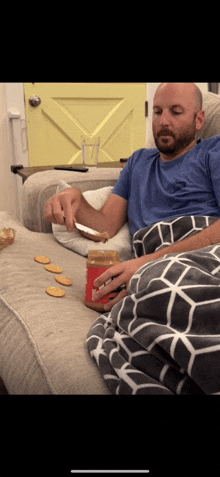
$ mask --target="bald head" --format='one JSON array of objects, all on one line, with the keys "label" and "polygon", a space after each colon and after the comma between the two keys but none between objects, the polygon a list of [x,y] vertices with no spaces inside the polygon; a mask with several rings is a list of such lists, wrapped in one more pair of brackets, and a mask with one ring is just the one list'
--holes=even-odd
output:
[{"label": "bald head", "polygon": [[172,159],[176,157],[189,147],[193,147],[196,143],[196,135],[198,131],[202,129],[205,119],[205,114],[202,108],[202,94],[198,87],[193,83],[161,83],[157,89],[154,97],[153,114],[153,132],[156,145],[161,153]]},{"label": "bald head", "polygon": [[202,93],[195,83],[161,83],[157,89],[155,95],[161,90],[165,92],[178,93],[183,97],[187,97],[190,102],[191,100],[191,104],[194,104],[194,112],[197,112],[196,113],[202,109],[203,101]]}]

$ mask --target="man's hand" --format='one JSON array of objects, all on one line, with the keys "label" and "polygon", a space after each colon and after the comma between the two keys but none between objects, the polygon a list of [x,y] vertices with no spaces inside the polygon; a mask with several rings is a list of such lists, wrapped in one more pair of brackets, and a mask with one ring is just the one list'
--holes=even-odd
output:
[{"label": "man's hand", "polygon": [[48,200],[45,205],[44,216],[50,222],[55,224],[66,225],[68,232],[72,232],[74,229],[74,224],[76,221],[76,215],[78,210],[80,206],[81,200],[82,195],[80,191],[76,189],[72,189],[68,188]]},{"label": "man's hand", "polygon": [[[93,295],[93,301],[97,301],[113,291],[119,287],[123,285],[128,286],[131,278],[141,266],[154,259],[153,255],[149,254],[139,258],[126,261],[111,267],[101,275],[94,281],[94,285],[99,288],[107,282],[111,278],[116,277],[112,281],[103,287]],[[107,304],[105,304],[104,309],[106,311],[110,311],[113,306],[123,298],[128,295],[127,290],[121,290],[116,297]]]}]

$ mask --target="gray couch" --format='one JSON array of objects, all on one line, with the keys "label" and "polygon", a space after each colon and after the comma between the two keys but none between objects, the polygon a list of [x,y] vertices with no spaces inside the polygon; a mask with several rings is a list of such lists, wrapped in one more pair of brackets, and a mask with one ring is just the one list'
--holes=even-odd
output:
[{"label": "gray couch", "polygon": [[[51,225],[43,219],[44,205],[48,198],[55,194],[57,185],[60,179],[82,191],[98,189],[107,186],[114,186],[120,173],[120,169],[103,169],[91,170],[85,174],[62,171],[48,171],[34,174],[24,183],[23,208],[24,225],[5,212],[0,212],[0,230],[4,227],[13,227],[16,231],[15,243],[0,252],[0,373],[9,394],[110,394],[95,363],[87,351],[86,336],[98,313],[85,307],[84,300],[86,273],[86,258],[63,247],[53,238]],[[55,284],[53,275],[44,270],[44,266],[34,262],[34,256],[38,254],[46,255],[56,264],[63,268],[63,274],[73,279],[73,286],[67,289],[65,298],[52,298],[45,293],[46,288]],[[206,120],[202,133],[198,136],[204,139],[220,133],[220,96],[208,92],[204,97],[204,107],[206,114]],[[150,147],[155,147],[153,140],[146,145]]]},{"label": "gray couch", "polygon": [[[107,186],[112,186],[116,183],[121,169],[111,168],[91,170],[85,174],[65,171],[48,171],[35,174],[28,178],[23,187],[23,225],[6,212],[0,212],[0,230],[4,227],[13,227],[16,231],[15,243],[0,251],[0,373],[9,394],[110,394],[95,363],[87,351],[86,336],[98,313],[85,307],[84,300],[86,273],[86,258],[60,245],[53,237],[51,224],[43,218],[44,205],[47,199],[56,193],[57,182],[61,179],[82,191],[98,189]],[[52,262],[63,267],[63,274],[73,280],[73,286],[65,288],[66,294],[65,298],[52,298],[44,292],[48,286],[56,286],[53,274],[46,271],[42,265],[34,261],[34,256],[40,254],[48,256]]]}]

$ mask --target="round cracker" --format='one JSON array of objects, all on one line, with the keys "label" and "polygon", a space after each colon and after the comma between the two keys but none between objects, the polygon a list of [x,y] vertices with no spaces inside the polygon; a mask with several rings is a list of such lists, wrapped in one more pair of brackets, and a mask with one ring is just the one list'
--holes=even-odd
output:
[{"label": "round cracker", "polygon": [[48,264],[50,265],[46,265],[45,268],[48,271],[54,273],[62,273],[62,271],[63,271],[61,267],[58,266],[53,264]]},{"label": "round cracker", "polygon": [[61,297],[65,296],[65,291],[60,288],[56,287],[48,287],[46,290],[46,292],[50,295],[54,297]]},{"label": "round cracker", "polygon": [[72,280],[62,275],[57,275],[56,277],[55,275],[55,280],[59,283],[66,286],[71,286],[73,282],[72,281]]},{"label": "round cracker", "polygon": [[34,258],[35,261],[39,263],[45,264],[49,264],[50,263],[50,259],[48,257],[41,255],[36,255]]}]

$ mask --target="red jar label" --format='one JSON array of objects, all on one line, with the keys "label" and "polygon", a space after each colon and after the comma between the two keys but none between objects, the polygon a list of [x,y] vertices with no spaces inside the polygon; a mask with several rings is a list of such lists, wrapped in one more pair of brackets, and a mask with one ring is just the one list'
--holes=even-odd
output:
[{"label": "red jar label", "polygon": [[[87,273],[86,294],[86,301],[91,302],[92,302],[92,298],[93,294],[94,293],[100,289],[96,287],[95,288],[94,283],[95,279],[97,278],[109,268],[100,267],[94,268],[96,267],[87,267]],[[110,293],[103,298],[99,300],[96,301],[96,303],[107,303],[116,296],[117,293],[113,292]]]}]

